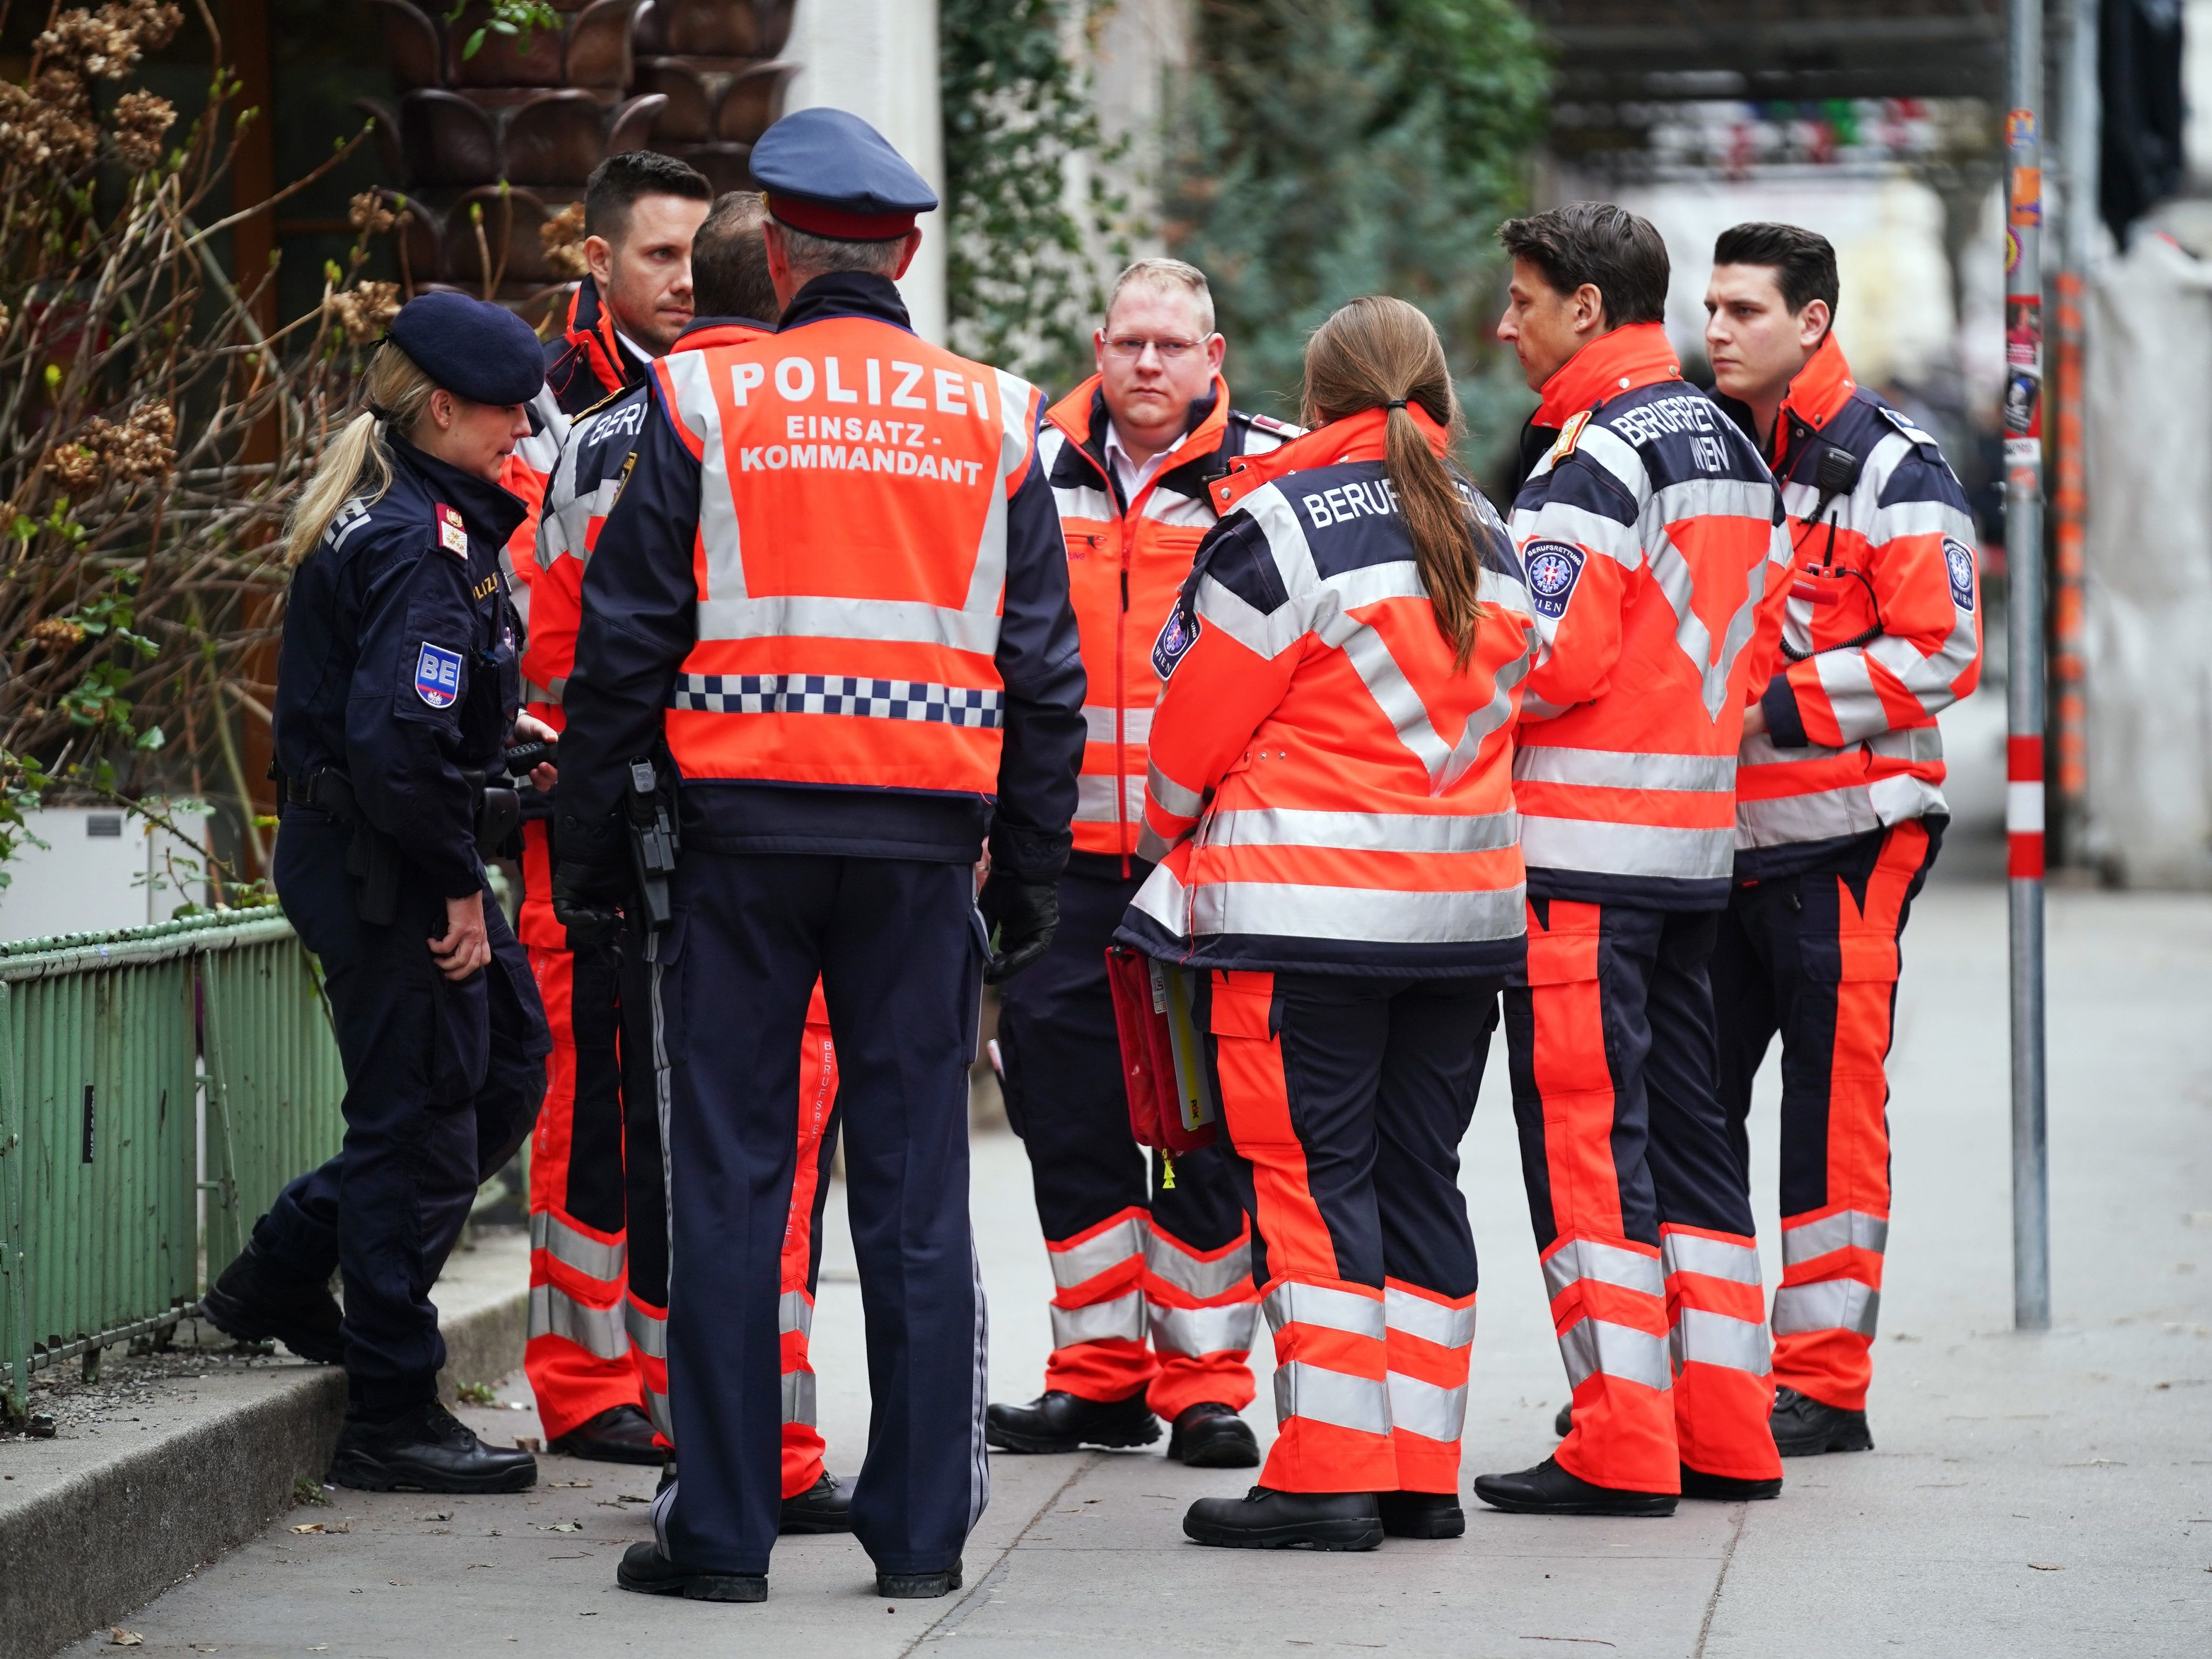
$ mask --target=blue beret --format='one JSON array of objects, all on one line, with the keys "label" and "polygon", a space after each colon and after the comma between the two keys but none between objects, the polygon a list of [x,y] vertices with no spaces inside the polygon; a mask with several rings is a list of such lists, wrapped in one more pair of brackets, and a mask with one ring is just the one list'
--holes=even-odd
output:
[{"label": "blue beret", "polygon": [[443,291],[423,294],[404,305],[390,325],[387,338],[437,385],[459,396],[478,403],[503,405],[526,403],[536,396],[544,382],[544,350],[535,331],[514,313],[499,305],[455,292]]},{"label": "blue beret", "polygon": [[938,208],[939,198],[927,183],[872,125],[854,115],[828,107],[812,107],[783,116],[762,135],[751,152],[749,165],[757,182],[769,193],[770,210],[777,218],[800,230],[842,240],[890,240],[911,229],[915,215]]}]

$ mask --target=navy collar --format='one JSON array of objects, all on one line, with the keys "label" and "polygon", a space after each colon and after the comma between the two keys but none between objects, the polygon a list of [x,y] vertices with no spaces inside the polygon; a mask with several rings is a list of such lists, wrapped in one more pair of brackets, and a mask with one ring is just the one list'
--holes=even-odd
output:
[{"label": "navy collar", "polygon": [[507,543],[528,514],[526,503],[505,488],[459,470],[394,434],[392,447],[400,464],[413,473],[433,499],[457,508],[472,539],[495,553]]},{"label": "navy collar", "polygon": [[870,272],[848,270],[823,274],[811,279],[793,295],[781,319],[780,331],[839,316],[856,316],[884,322],[912,333],[911,319],[894,283],[889,278]]},{"label": "navy collar", "polygon": [[679,340],[696,332],[711,328],[744,327],[769,333],[775,332],[778,325],[739,314],[725,315],[699,315],[678,336]]}]

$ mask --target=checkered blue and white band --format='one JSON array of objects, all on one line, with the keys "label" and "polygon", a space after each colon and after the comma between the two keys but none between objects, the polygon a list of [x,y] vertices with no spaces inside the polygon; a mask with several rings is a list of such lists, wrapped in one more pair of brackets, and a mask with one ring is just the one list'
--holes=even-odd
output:
[{"label": "checkered blue and white band", "polygon": [[794,673],[741,676],[679,675],[671,696],[671,708],[724,714],[834,714],[881,719],[915,720],[986,729],[1000,727],[1003,722],[1003,691],[914,682]]}]

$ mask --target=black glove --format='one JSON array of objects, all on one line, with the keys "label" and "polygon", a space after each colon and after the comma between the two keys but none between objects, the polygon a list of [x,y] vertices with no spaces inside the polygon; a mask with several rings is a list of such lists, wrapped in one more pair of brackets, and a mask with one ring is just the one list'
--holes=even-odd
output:
[{"label": "black glove", "polygon": [[620,907],[629,872],[621,866],[596,864],[572,858],[561,859],[552,876],[550,897],[556,917],[567,928],[570,951],[598,950],[615,943],[623,922]]},{"label": "black glove", "polygon": [[1005,870],[994,868],[985,882],[975,902],[988,930],[992,951],[983,975],[987,983],[1000,983],[1034,963],[1048,949],[1058,924],[1057,888],[1052,882],[1024,882]]}]

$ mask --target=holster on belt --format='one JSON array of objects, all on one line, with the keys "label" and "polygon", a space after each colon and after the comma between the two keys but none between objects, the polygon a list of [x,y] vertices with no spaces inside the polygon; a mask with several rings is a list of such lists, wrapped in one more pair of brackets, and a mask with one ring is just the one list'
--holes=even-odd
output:
[{"label": "holster on belt", "polygon": [[362,811],[348,775],[334,769],[323,767],[304,780],[282,779],[285,799],[325,810],[351,830],[345,868],[356,883],[356,913],[364,922],[386,927],[395,923],[402,853],[394,839],[372,824]]}]

